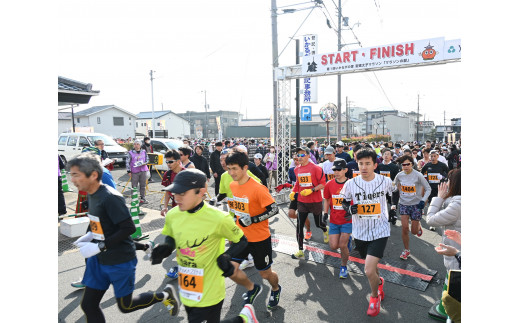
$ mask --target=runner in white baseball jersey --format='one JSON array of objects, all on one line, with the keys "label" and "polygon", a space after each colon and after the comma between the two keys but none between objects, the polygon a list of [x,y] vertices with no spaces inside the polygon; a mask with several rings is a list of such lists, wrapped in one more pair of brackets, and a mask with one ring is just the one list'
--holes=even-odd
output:
[{"label": "runner in white baseball jersey", "polygon": [[347,212],[347,216],[352,215],[353,233],[355,240],[355,248],[365,260],[365,273],[369,281],[371,292],[367,314],[372,317],[379,314],[381,301],[384,297],[384,279],[380,277],[377,267],[379,261],[383,255],[390,232],[390,228],[386,197],[387,194],[391,195],[393,190],[391,179],[375,173],[377,154],[373,149],[367,147],[359,149],[356,153],[356,157],[361,175],[347,181],[339,194],[344,196],[343,207]]}]

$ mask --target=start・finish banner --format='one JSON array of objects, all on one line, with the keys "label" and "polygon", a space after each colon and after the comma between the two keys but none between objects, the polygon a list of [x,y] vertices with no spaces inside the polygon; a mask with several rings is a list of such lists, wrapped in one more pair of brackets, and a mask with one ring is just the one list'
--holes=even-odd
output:
[{"label": "start\u30fbfinish banner", "polygon": [[460,40],[452,40],[446,43],[443,37],[430,39],[398,43],[389,45],[361,48],[350,50],[302,57],[302,75],[308,75],[346,70],[363,70],[369,68],[386,67],[439,61],[460,58]]}]

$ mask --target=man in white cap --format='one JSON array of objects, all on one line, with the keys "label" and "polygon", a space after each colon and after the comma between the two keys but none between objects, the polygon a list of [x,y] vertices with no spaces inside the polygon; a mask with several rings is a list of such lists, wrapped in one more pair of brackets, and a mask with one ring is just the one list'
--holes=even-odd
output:
[{"label": "man in white cap", "polygon": [[262,154],[258,153],[257,152],[254,156],[254,163],[257,167],[265,176],[265,178],[269,178],[269,172],[266,167],[262,164],[262,158],[263,158]]},{"label": "man in white cap", "polygon": [[328,146],[324,151],[325,161],[319,165],[323,170],[325,174],[327,183],[329,180],[334,179],[334,172],[332,169],[333,163],[336,158],[335,151],[333,147],[332,146]]},{"label": "man in white cap", "polygon": [[336,158],[340,158],[344,159],[347,163],[352,160],[351,156],[348,153],[344,152],[344,144],[341,140],[336,143]]}]

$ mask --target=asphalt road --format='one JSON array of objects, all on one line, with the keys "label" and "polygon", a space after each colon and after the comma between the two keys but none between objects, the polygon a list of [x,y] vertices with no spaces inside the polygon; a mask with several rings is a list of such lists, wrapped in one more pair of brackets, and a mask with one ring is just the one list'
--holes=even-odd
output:
[{"label": "asphalt road", "polygon": [[[438,271],[424,292],[418,290],[387,282],[385,286],[385,299],[382,303],[380,314],[375,318],[366,316],[370,288],[364,273],[352,270],[348,279],[339,280],[339,268],[304,260],[294,260],[287,254],[275,251],[273,269],[279,276],[282,292],[278,308],[269,311],[266,307],[270,287],[253,267],[245,270],[251,280],[262,285],[264,289],[254,304],[257,317],[260,322],[392,322],[436,322],[427,315],[429,309],[441,295],[445,272],[442,257],[436,254],[433,249],[441,240],[440,234],[426,229],[420,238],[413,235],[410,239],[412,256],[406,261],[412,265]],[[58,233],[59,246],[58,253],[59,270],[58,275],[58,314],[59,322],[86,322],[85,318],[79,306],[83,292],[70,286],[71,282],[82,276],[85,268],[83,256],[70,244],[75,240]],[[177,317],[170,317],[161,302],[149,308],[124,315],[118,310],[112,289],[108,289],[101,303],[107,322],[187,322],[186,312],[183,308]],[[164,275],[174,262],[171,256],[160,265],[153,266],[147,261],[143,260],[144,252],[138,251],[138,262],[136,274],[136,287],[134,294],[151,291],[161,291],[166,284],[172,282]],[[144,234],[149,234],[149,238],[157,243],[165,239],[160,234],[164,221],[159,212],[162,196],[159,176],[155,172],[154,177],[155,182],[149,184],[150,191],[146,198],[150,203],[141,208],[146,214],[140,218]],[[245,289],[226,279],[226,293],[221,318],[229,318],[237,315],[241,309],[241,296]],[[273,234],[291,237],[295,236],[294,222],[287,217],[287,205],[283,205],[279,214],[270,220],[270,226]],[[392,226],[391,235],[384,254],[383,260],[397,261],[402,250],[400,221],[396,226]],[[114,180],[122,185],[117,188],[122,191],[128,177],[123,169],[117,168],[113,172]],[[70,214],[74,212],[78,190],[70,183],[75,192],[65,194]],[[310,221],[313,234],[312,241],[323,242],[323,235]],[[129,184],[124,194],[130,204]],[[428,226],[422,220],[423,228]]]}]

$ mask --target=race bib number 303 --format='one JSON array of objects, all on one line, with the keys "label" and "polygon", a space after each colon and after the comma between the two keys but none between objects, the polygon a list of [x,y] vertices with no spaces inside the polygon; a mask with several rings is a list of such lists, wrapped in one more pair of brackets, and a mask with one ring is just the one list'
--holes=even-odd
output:
[{"label": "race bib number 303", "polygon": [[233,206],[236,215],[238,216],[243,215],[249,215],[249,202],[248,198],[244,198],[234,197],[234,208]]},{"label": "race bib number 303", "polygon": [[191,268],[179,266],[179,274],[178,281],[180,290],[179,292],[182,297],[192,300],[197,302],[201,300],[203,295],[204,277],[204,269],[195,268]]}]

